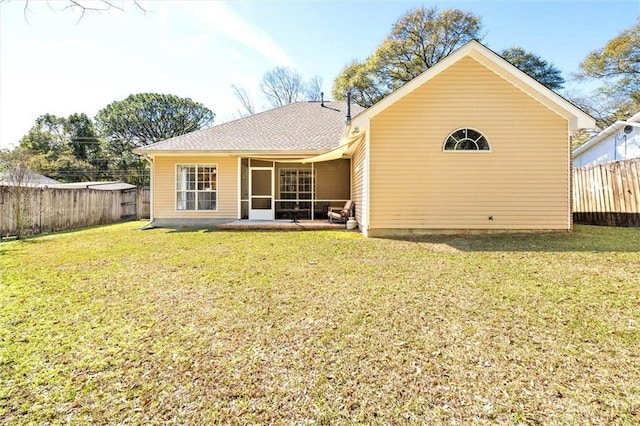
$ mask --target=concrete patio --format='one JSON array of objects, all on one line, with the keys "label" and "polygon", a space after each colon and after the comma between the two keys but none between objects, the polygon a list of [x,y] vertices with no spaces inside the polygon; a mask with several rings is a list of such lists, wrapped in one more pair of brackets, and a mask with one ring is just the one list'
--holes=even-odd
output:
[{"label": "concrete patio", "polygon": [[[343,223],[330,223],[326,220],[300,220],[297,222],[293,222],[288,219],[268,221],[269,220],[243,220],[245,219],[219,225],[216,227],[221,230],[254,230],[258,229],[265,230],[339,230],[341,229],[346,230],[346,225]],[[352,231],[358,231],[357,229]]]}]

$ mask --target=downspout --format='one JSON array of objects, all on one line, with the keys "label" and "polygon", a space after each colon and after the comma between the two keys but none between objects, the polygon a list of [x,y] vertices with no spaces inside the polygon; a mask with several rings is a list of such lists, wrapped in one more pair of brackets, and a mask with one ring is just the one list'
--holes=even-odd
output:
[{"label": "downspout", "polygon": [[238,199],[237,206],[237,220],[242,220],[242,158],[237,156],[237,201]]},{"label": "downspout", "polygon": [[370,119],[369,119],[366,126],[367,132],[365,136],[365,142],[364,174],[364,186],[363,197],[365,200],[363,208],[365,209],[361,217],[363,218],[363,227],[360,229],[365,237],[369,236],[371,217],[370,201],[371,193],[371,187],[370,183],[371,179],[370,174],[370,133],[371,128]]},{"label": "downspout", "polygon": [[573,232],[573,212],[574,208],[573,199],[574,188],[573,187],[574,183],[573,178],[574,173],[573,160],[573,151],[571,148],[571,131],[569,127],[567,129],[567,148],[568,152],[567,156],[568,160],[567,174],[568,182],[568,215],[567,232]]},{"label": "downspout", "polygon": [[[351,112],[351,93],[349,90],[347,93],[347,110],[345,120],[345,135],[349,134],[352,121]],[[350,189],[349,199],[353,201],[353,175],[354,177],[352,157],[349,159],[350,163],[349,167],[350,169],[350,174],[349,178],[350,180],[349,191]],[[355,216],[355,212],[353,215]],[[358,206],[355,207],[358,208]]]},{"label": "downspout", "polygon": [[149,223],[142,227],[141,229],[150,229],[154,227],[154,192],[153,188],[154,186],[154,159],[147,154],[143,154],[142,157],[145,160],[150,163],[150,200],[149,198],[150,204],[150,216]]}]

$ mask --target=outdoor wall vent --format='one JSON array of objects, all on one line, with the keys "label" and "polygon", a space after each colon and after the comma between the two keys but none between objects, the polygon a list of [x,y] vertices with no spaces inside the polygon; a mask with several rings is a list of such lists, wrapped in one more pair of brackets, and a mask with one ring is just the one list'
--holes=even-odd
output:
[{"label": "outdoor wall vent", "polygon": [[633,127],[630,125],[626,125],[624,128],[624,133],[628,135],[629,134],[633,131]]}]

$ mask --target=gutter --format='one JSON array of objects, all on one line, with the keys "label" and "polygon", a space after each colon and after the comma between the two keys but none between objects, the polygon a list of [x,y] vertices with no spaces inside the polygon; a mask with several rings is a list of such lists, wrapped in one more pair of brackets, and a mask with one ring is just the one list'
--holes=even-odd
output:
[{"label": "gutter", "polygon": [[152,156],[151,158],[148,154],[142,153],[141,157],[148,162],[149,162],[151,170],[150,177],[150,214],[149,223],[139,229],[142,230],[150,229],[154,228],[154,193],[153,189],[154,169],[154,161]]},{"label": "gutter", "polygon": [[296,158],[313,155],[319,155],[333,149],[337,148],[339,145],[321,150],[306,150],[296,151],[282,150],[278,151],[274,150],[247,151],[235,150],[218,151],[201,149],[195,150],[149,150],[137,149],[132,152],[140,156],[163,155],[179,156],[202,155],[207,155],[223,157],[235,157],[240,156],[244,157],[279,158]]},{"label": "gutter", "polygon": [[624,127],[629,126],[640,128],[640,123],[628,121],[617,121],[611,125],[601,132],[594,136],[582,145],[573,151],[573,157],[580,155],[590,149],[604,139],[609,136],[610,136]]}]

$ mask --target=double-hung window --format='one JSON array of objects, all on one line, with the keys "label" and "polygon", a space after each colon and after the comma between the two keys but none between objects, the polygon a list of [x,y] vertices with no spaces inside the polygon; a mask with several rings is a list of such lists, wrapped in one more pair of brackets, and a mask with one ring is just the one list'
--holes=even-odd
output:
[{"label": "double-hung window", "polygon": [[176,210],[217,210],[217,165],[213,164],[193,164],[191,165],[177,165],[176,172]]}]

